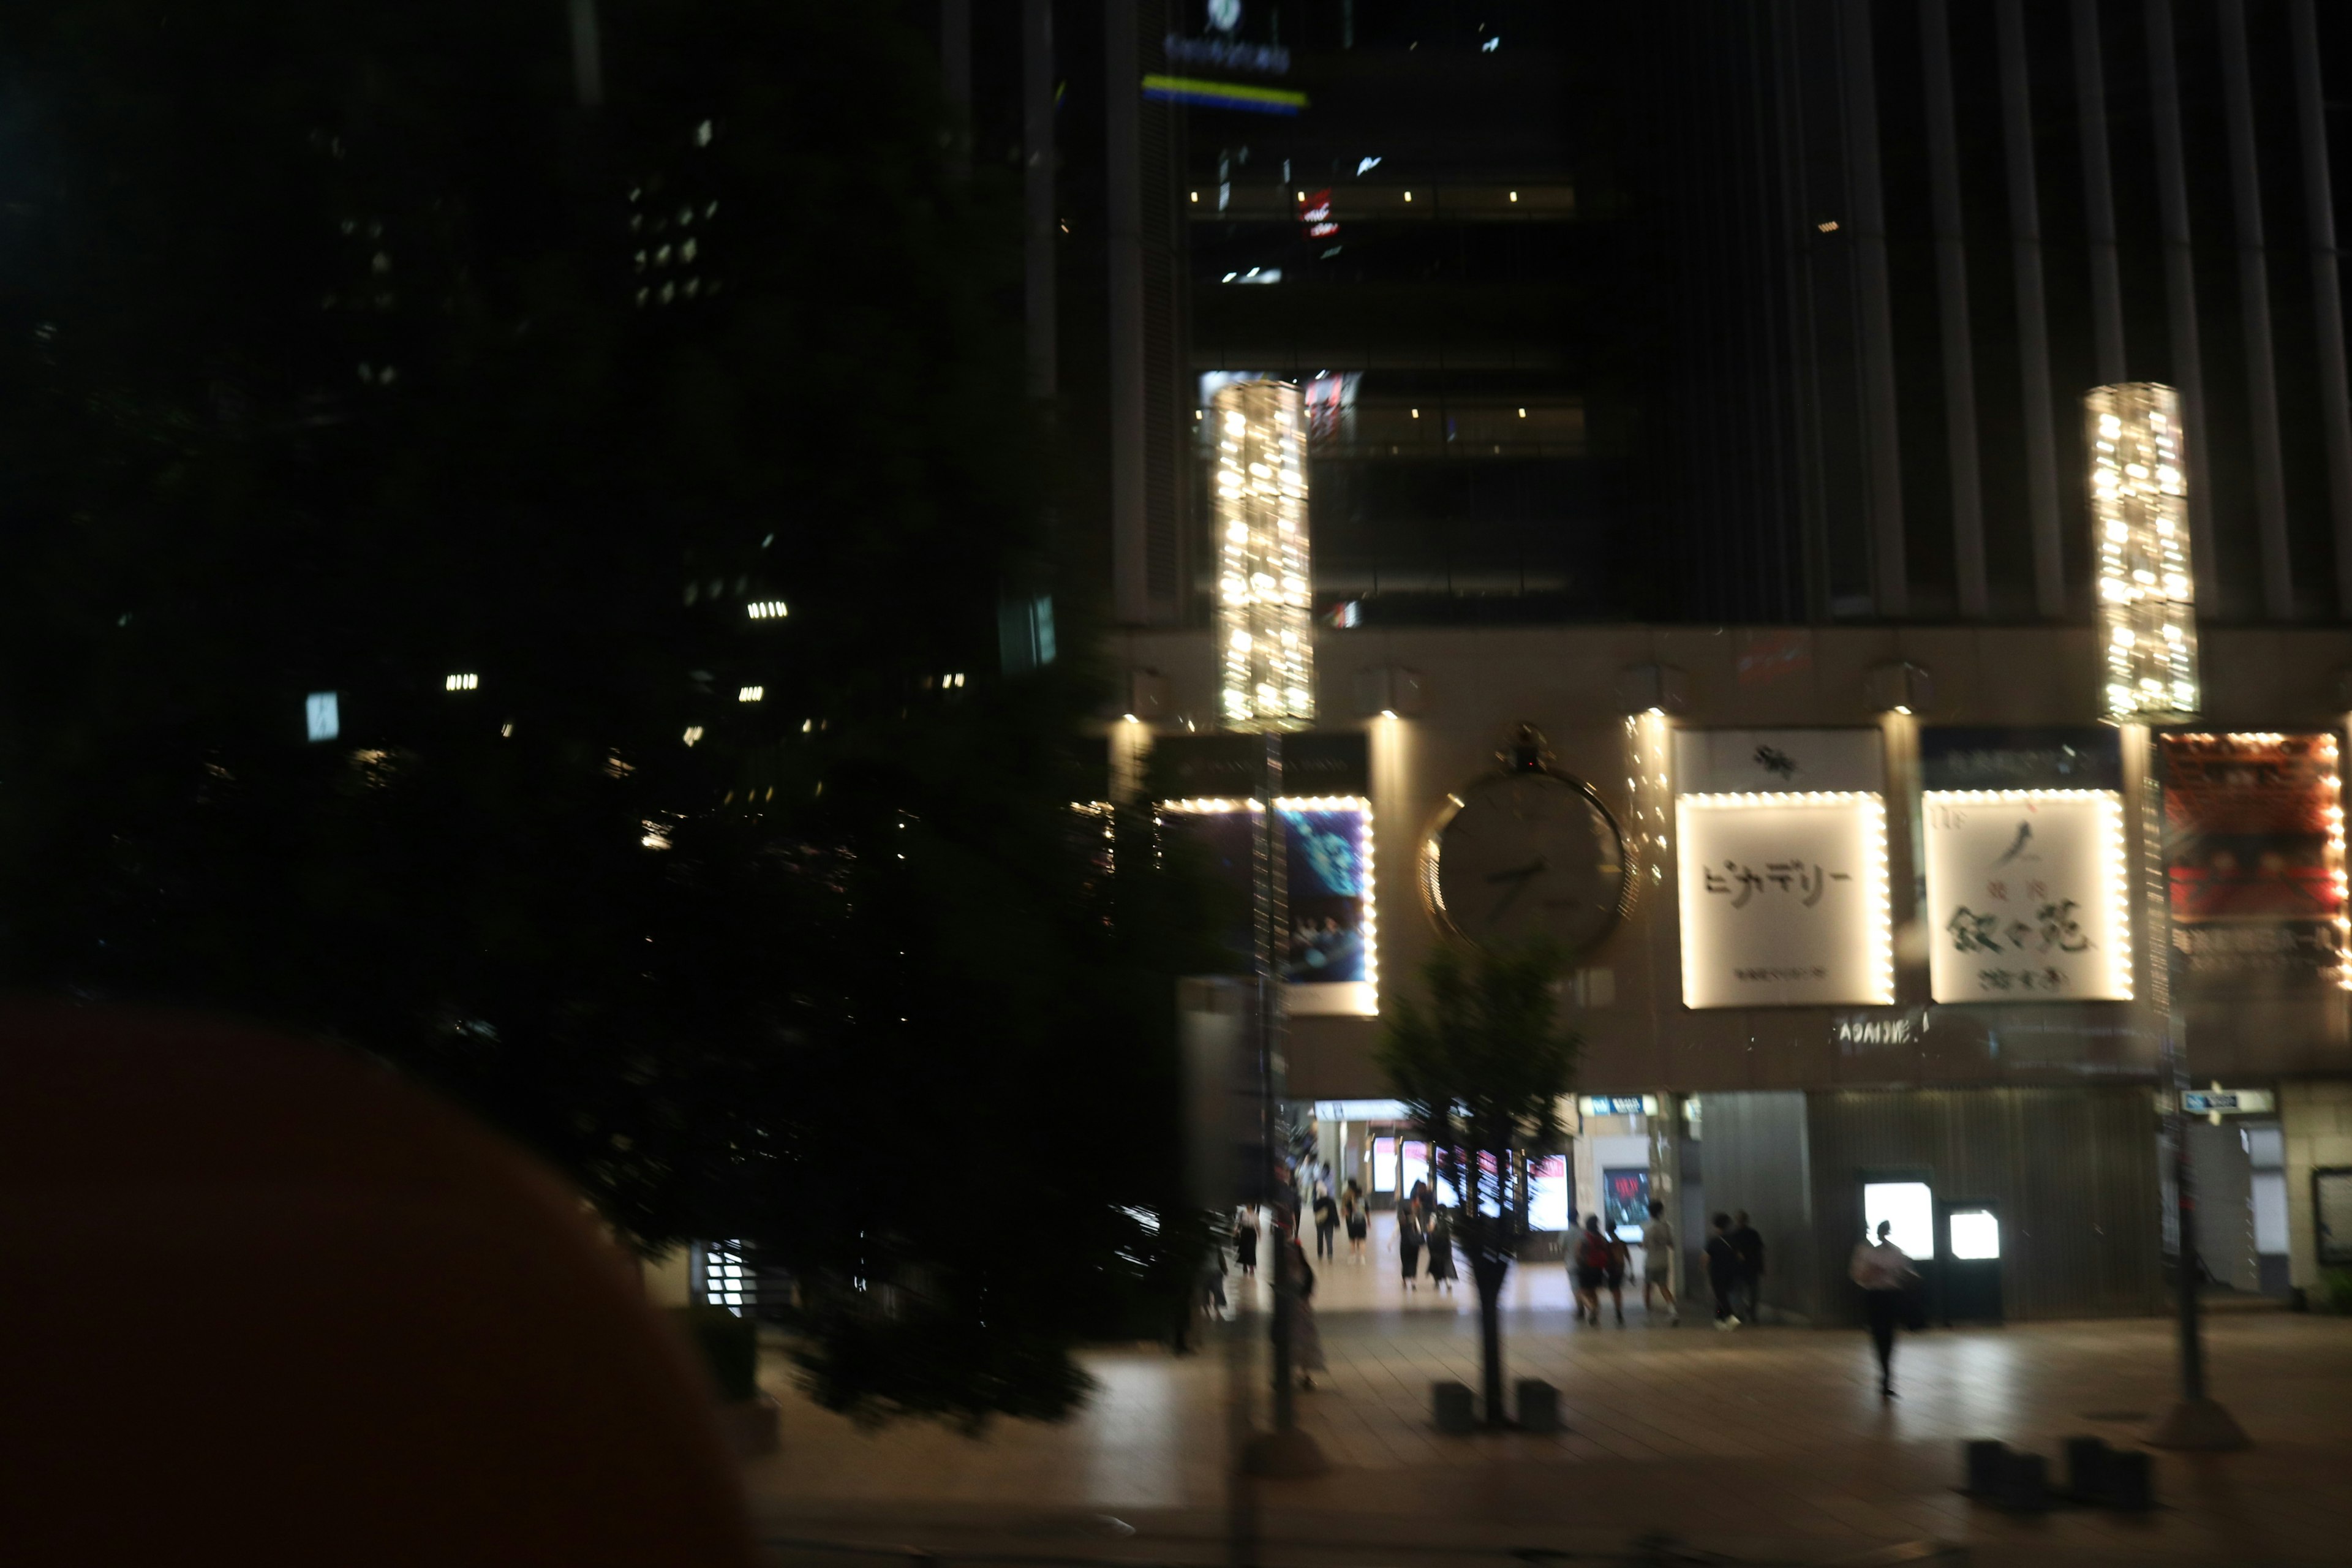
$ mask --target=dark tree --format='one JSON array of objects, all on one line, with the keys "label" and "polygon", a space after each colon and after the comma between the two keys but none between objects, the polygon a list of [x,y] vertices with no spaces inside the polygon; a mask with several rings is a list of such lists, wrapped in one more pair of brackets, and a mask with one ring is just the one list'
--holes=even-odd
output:
[{"label": "dark tree", "polygon": [[1555,1022],[1559,960],[1542,947],[1499,951],[1450,943],[1434,950],[1423,967],[1424,1000],[1400,995],[1378,1057],[1409,1117],[1427,1135],[1437,1172],[1461,1197],[1457,1233],[1470,1261],[1480,1300],[1484,1408],[1488,1426],[1507,1426],[1498,1300],[1521,1235],[1510,1179],[1517,1157],[1557,1149],[1562,1135],[1558,1103],[1572,1086],[1580,1041]]},{"label": "dark tree", "polygon": [[[1171,975],[1203,963],[1197,907],[1140,847],[1141,824],[1073,814],[1105,787],[1077,733],[1094,697],[1088,613],[1042,521],[1044,447],[1019,386],[1016,221],[998,181],[954,177],[922,47],[884,8],[751,0],[604,0],[602,104],[582,104],[563,5],[29,0],[0,15],[0,510],[12,554],[0,635],[0,975],[25,988],[239,1011],[337,1039],[428,1077],[547,1155],[647,1253],[695,1237],[745,1238],[793,1269],[807,1302],[803,1359],[821,1398],[863,1414],[1059,1415],[1083,1392],[1073,1344],[1172,1310],[1197,1234],[1178,1196]],[[999,608],[1052,595],[1063,658],[1001,666]],[[310,740],[305,699],[336,693],[339,732]]]}]

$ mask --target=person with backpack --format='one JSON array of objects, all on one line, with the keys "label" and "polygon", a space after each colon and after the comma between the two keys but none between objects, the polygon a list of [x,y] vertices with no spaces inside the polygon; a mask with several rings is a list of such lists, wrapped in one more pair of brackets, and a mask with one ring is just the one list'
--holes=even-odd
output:
[{"label": "person with backpack", "polygon": [[1409,1203],[1399,1207],[1397,1217],[1397,1247],[1401,1259],[1402,1282],[1408,1293],[1415,1289],[1423,1237],[1417,1205]]},{"label": "person with backpack", "polygon": [[1366,1201],[1357,1183],[1350,1178],[1342,1198],[1342,1214],[1352,1262],[1360,1264],[1364,1263],[1369,1215]]},{"label": "person with backpack", "polygon": [[1339,1209],[1328,1187],[1318,1187],[1313,1201],[1313,1214],[1316,1242],[1316,1257],[1319,1259],[1329,1259],[1336,1252],[1335,1240],[1339,1224]]},{"label": "person with backpack", "polygon": [[1579,1321],[1598,1326],[1598,1294],[1608,1275],[1611,1258],[1610,1244],[1601,1232],[1599,1215],[1587,1214],[1570,1261],[1573,1274],[1573,1290]]}]

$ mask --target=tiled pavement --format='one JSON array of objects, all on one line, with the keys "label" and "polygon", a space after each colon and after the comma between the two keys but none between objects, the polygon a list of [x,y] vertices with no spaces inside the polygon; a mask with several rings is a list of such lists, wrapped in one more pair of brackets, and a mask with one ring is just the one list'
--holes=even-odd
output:
[{"label": "tiled pavement", "polygon": [[[1553,1296],[1559,1268],[1525,1269],[1505,1327],[1509,1375],[1543,1377],[1562,1390],[1566,1435],[1442,1436],[1427,1417],[1433,1380],[1478,1381],[1476,1321],[1471,1294],[1404,1302],[1391,1276],[1339,1262],[1318,1294],[1330,1374],[1298,1407],[1334,1466],[1326,1478],[1259,1487],[1267,1531],[1360,1563],[1531,1545],[1607,1551],[1654,1531],[1750,1561],[1822,1561],[1881,1543],[1930,1538],[1969,1542],[1979,1562],[2189,1562],[2352,1563],[2352,1321],[2278,1314],[2217,1316],[2208,1326],[2214,1386],[2257,1440],[2244,1455],[2158,1458],[2158,1511],[2140,1519],[2078,1509],[2025,1520],[2000,1515],[1954,1492],[1961,1439],[1992,1436],[2050,1454],[2077,1431],[2126,1442],[2172,1394],[2171,1328],[2157,1319],[1929,1332],[1905,1340],[1897,1357],[1898,1402],[1882,1405],[1861,1333],[1770,1328],[1719,1334],[1695,1319],[1674,1330],[1631,1309],[1627,1329],[1575,1327]],[[1139,1348],[1089,1356],[1102,1391],[1085,1412],[1063,1426],[997,1426],[982,1440],[916,1425],[866,1433],[790,1395],[785,1369],[770,1368],[770,1385],[786,1399],[784,1452],[746,1471],[755,1512],[771,1532],[910,1539],[922,1531],[1046,1531],[1056,1553],[1079,1553],[1069,1521],[1111,1511],[1145,1530],[1125,1547],[1178,1558],[1187,1539],[1209,1553],[1227,1503],[1234,1366],[1221,1352],[1179,1359]]]}]

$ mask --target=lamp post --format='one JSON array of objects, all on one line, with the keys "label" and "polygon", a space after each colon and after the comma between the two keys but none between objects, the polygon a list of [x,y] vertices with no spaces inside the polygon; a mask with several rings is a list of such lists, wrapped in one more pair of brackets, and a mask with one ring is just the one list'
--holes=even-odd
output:
[{"label": "lamp post", "polygon": [[[1253,1184],[1273,1199],[1280,1159],[1275,1066],[1283,1040],[1282,949],[1287,928],[1285,845],[1277,804],[1283,779],[1282,734],[1311,724],[1314,716],[1305,416],[1300,393],[1295,384],[1263,380],[1228,384],[1215,391],[1208,411],[1216,442],[1213,508],[1219,564],[1214,625],[1220,665],[1220,718],[1227,729],[1262,734],[1264,744],[1253,845],[1253,963],[1256,994],[1256,1049],[1264,1164]],[[1277,1235],[1271,1277],[1272,1431],[1253,1439],[1242,1458],[1244,1469],[1262,1476],[1301,1477],[1322,1474],[1329,1466],[1315,1438],[1297,1427],[1291,1349],[1295,1301],[1287,1256],[1302,1215],[1292,1210],[1287,1240]]]},{"label": "lamp post", "polygon": [[2089,481],[2097,578],[2105,717],[2122,728],[2128,747],[2139,760],[2144,854],[2147,855],[2149,1000],[2160,1046],[2165,1131],[2171,1147],[2178,1231],[2177,1290],[2180,1397],[2146,1435],[2152,1446],[2222,1450],[2247,1446],[2247,1435],[2227,1410],[2207,1394],[2200,1319],[2194,1174],[2181,1097],[2189,1083],[2185,1032],[2177,1001],[2160,755],[2150,725],[2189,720],[2201,706],[2194,596],[2187,515],[2188,479],[2177,393],[2155,383],[2126,383],[2095,388],[2085,396]]}]

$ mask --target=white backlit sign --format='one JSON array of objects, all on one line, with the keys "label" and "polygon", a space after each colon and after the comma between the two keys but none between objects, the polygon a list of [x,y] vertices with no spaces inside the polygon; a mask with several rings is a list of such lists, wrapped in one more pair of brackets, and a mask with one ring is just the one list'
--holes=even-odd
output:
[{"label": "white backlit sign", "polygon": [[1948,1216],[1949,1256],[1959,1260],[1992,1260],[2000,1258],[2000,1226],[1997,1215],[1987,1210],[1954,1210]]},{"label": "white backlit sign", "polygon": [[1692,1008],[1801,1005],[1885,1004],[1894,1000],[1884,803],[1875,793],[1686,795],[1677,802],[1684,1002]]},{"label": "white backlit sign", "polygon": [[1936,1255],[1932,1191],[1927,1184],[1915,1182],[1864,1183],[1864,1198],[1866,1239],[1875,1243],[1880,1223],[1892,1224],[1888,1239],[1910,1259],[1932,1259]]},{"label": "white backlit sign", "polygon": [[1927,791],[1923,796],[1932,997],[1945,1004],[2130,999],[2133,994],[2128,910],[2129,886],[2121,798],[2111,790]]}]

